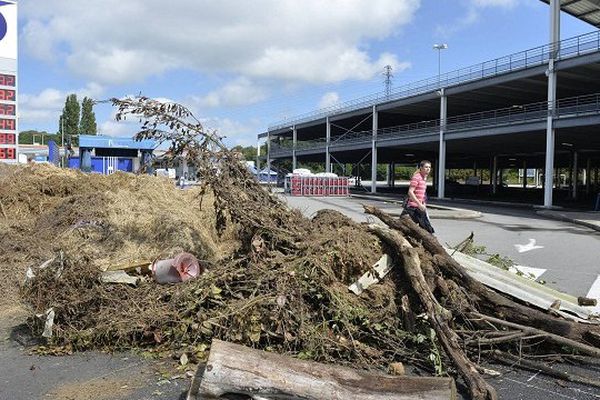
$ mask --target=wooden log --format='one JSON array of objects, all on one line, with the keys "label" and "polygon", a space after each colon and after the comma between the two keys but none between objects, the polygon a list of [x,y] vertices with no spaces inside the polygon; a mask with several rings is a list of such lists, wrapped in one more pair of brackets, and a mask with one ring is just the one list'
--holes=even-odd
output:
[{"label": "wooden log", "polygon": [[463,267],[450,257],[435,237],[415,224],[408,216],[396,218],[373,206],[363,205],[366,213],[376,216],[388,226],[417,241],[430,253],[439,260],[437,264],[445,275],[458,283],[467,290],[471,299],[475,301],[480,308],[488,310],[496,316],[506,320],[533,327],[578,341],[583,342],[593,341],[591,337],[592,332],[600,332],[598,327],[586,324],[579,324],[518,303],[489,289],[469,275]]},{"label": "wooden log", "polygon": [[[419,398],[437,400],[455,400],[457,396],[453,378],[393,376],[364,371],[333,365],[327,365],[309,361],[304,361],[281,355],[253,349],[243,346],[214,339],[212,343],[208,360],[199,384],[191,388],[187,399],[215,399],[227,394],[241,394],[250,396],[256,399],[313,400],[404,400]],[[202,373],[198,371],[197,378]]]},{"label": "wooden log", "polygon": [[452,318],[452,314],[438,303],[426,282],[420,267],[420,260],[416,251],[409,242],[396,231],[376,225],[370,225],[369,230],[373,232],[393,248],[402,259],[404,271],[412,284],[412,288],[418,297],[445,351],[465,381],[468,387],[473,400],[497,399],[497,394],[494,388],[482,378],[475,364],[470,361],[460,345],[457,334],[453,331],[448,322]]},{"label": "wooden log", "polygon": [[597,305],[597,299],[589,298],[580,296],[580,297],[577,298],[578,302],[578,305],[583,306],[592,306],[592,307]]}]

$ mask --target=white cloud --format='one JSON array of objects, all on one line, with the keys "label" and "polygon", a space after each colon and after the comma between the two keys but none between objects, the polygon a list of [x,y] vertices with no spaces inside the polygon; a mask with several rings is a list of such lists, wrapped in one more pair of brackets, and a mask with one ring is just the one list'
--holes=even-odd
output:
[{"label": "white cloud", "polygon": [[411,21],[420,4],[420,0],[267,0],[246,1],[230,0],[213,1],[181,0],[167,4],[161,0],[105,0],[101,2],[83,2],[68,0],[45,2],[22,0],[20,4],[20,13],[25,22],[22,31],[21,39],[28,54],[41,60],[58,62],[65,58],[69,69],[84,77],[105,84],[141,81],[150,76],[178,67],[211,73],[235,73],[250,77],[264,77],[313,82],[335,82],[347,79],[368,79],[387,63],[401,64],[390,54],[370,54],[363,46],[367,40],[386,38]]},{"label": "white cloud", "polygon": [[201,119],[201,122],[206,130],[216,130],[217,134],[222,137],[225,144],[229,146],[241,145],[243,146],[256,145],[256,133],[264,128],[264,121],[260,121],[257,119],[241,122],[229,118],[210,117]]},{"label": "white cloud", "polygon": [[109,119],[99,124],[98,129],[98,133],[102,135],[112,136],[119,137],[131,137],[138,132],[139,124],[134,124],[133,122],[123,121],[117,121]]},{"label": "white cloud", "polygon": [[321,98],[318,104],[318,108],[322,109],[323,108],[327,108],[335,105],[339,103],[340,102],[340,98],[338,93],[334,92],[326,92]]},{"label": "white cloud", "polygon": [[242,77],[230,82],[218,89],[210,92],[206,95],[201,97],[193,96],[192,101],[201,107],[239,106],[255,104],[267,98],[267,91],[263,88],[255,84],[247,78]]},{"label": "white cloud", "polygon": [[83,88],[69,91],[65,91],[53,88],[47,88],[36,94],[30,94],[24,93],[19,95],[19,118],[28,123],[54,121],[58,124],[58,120],[64,106],[66,98],[69,94],[73,93],[77,94],[78,99],[82,100],[84,96],[96,99],[103,94],[104,90],[102,86],[92,82]]}]

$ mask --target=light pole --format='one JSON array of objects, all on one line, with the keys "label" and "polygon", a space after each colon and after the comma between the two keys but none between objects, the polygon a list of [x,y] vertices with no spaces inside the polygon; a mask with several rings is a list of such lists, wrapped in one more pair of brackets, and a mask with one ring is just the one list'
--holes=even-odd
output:
[{"label": "light pole", "polygon": [[433,45],[433,49],[438,51],[438,86],[440,85],[441,81],[441,50],[444,50],[448,48],[448,45],[444,43],[440,44],[435,44]]}]

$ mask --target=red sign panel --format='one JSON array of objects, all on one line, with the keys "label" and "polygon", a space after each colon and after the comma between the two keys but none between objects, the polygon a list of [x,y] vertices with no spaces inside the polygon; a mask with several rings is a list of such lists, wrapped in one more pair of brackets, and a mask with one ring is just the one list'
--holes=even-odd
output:
[{"label": "red sign panel", "polygon": [[5,86],[9,86],[14,87],[16,82],[15,77],[15,75],[5,74],[0,74],[0,85]]},{"label": "red sign panel", "polygon": [[16,134],[10,133],[0,133],[0,145],[5,144],[13,145],[16,144]]},{"label": "red sign panel", "polygon": [[0,130],[16,130],[16,124],[14,119],[12,119],[0,118]]},{"label": "red sign panel", "polygon": [[0,103],[0,115],[9,115],[14,116],[16,113],[16,108],[14,104],[8,104]]},{"label": "red sign panel", "polygon": [[15,90],[7,89],[0,89],[0,101],[16,101],[16,94]]},{"label": "red sign panel", "polygon": [[14,148],[0,148],[0,160],[12,160],[16,159],[16,149]]}]

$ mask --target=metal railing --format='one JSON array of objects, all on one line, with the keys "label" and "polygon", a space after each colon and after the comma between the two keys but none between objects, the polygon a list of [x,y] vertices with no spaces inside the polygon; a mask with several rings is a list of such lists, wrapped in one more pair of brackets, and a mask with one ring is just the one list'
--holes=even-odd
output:
[{"label": "metal railing", "polygon": [[[486,127],[498,127],[546,120],[550,110],[548,101],[539,102],[486,111],[461,115],[447,118],[445,132],[476,129]],[[600,93],[557,100],[554,118],[561,119],[600,114]],[[383,142],[403,138],[409,138],[429,135],[440,132],[440,119],[431,120],[379,129],[377,133],[377,142]],[[343,135],[331,137],[329,146],[331,148],[360,143],[372,143],[372,130],[356,132],[350,132]],[[324,149],[327,143],[325,138],[297,142],[296,150]],[[277,155],[292,154],[292,142],[280,144],[273,143],[271,147],[272,154]]]},{"label": "metal railing", "polygon": [[551,43],[495,59],[426,79],[404,85],[394,89],[389,93],[382,91],[332,106],[316,110],[279,121],[268,127],[270,131],[332,115],[364,108],[385,102],[397,100],[465,83],[471,81],[487,78],[547,63],[553,51],[557,51],[557,60],[575,57],[584,54],[600,51],[600,31],[593,32],[562,40],[558,44],[558,51],[555,45]]}]

